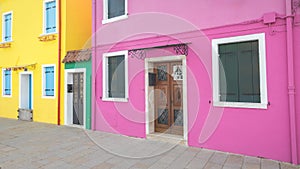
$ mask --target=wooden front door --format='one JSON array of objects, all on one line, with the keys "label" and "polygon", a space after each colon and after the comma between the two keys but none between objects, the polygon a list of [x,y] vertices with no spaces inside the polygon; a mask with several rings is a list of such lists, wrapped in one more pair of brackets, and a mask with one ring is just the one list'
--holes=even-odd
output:
[{"label": "wooden front door", "polygon": [[154,73],[156,74],[155,95],[155,132],[162,132],[166,133],[171,134],[183,135],[183,93],[182,82],[183,78],[182,69],[182,62],[169,62],[165,63],[155,63]]}]

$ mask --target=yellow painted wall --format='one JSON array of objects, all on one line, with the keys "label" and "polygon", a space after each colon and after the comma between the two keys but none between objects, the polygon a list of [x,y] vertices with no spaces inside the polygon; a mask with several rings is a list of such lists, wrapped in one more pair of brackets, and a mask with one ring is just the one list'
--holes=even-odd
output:
[{"label": "yellow painted wall", "polygon": [[[2,68],[10,68],[10,67],[37,63],[34,69],[27,70],[33,73],[33,120],[38,122],[57,123],[57,110],[58,106],[56,90],[56,97],[49,99],[42,97],[42,64],[56,64],[56,81],[55,88],[57,89],[58,85],[58,43],[57,39],[52,41],[44,42],[39,41],[39,37],[43,34],[43,8],[44,0],[0,0],[0,23],[2,24],[2,14],[11,11],[13,12],[12,31],[12,46],[9,48],[0,48],[0,66],[1,70],[0,79],[1,84],[0,107],[0,117],[17,118],[17,110],[19,107],[19,73],[23,71],[12,71],[12,97],[2,97]],[[67,51],[76,49],[77,50],[82,48],[91,34],[92,22],[91,24],[92,13],[91,0],[62,0],[62,55],[61,59],[63,59]],[[64,124],[64,64],[61,64],[61,110],[61,124]],[[2,41],[2,25],[0,28],[0,41]]]},{"label": "yellow painted wall", "polygon": [[[67,10],[62,10],[62,47],[63,45],[62,52],[62,60],[67,52],[71,50],[79,50],[91,47],[90,40],[92,33],[92,0],[66,0],[62,2],[62,8]],[[64,122],[64,91],[64,64],[62,64],[62,68],[61,75],[62,79],[61,84],[61,122],[62,125]]]}]

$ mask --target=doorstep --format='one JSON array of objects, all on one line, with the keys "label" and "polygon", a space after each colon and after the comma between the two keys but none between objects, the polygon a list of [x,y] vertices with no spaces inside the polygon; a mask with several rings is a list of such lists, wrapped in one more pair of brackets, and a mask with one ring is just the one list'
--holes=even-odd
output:
[{"label": "doorstep", "polygon": [[148,134],[146,138],[150,140],[159,141],[175,144],[186,145],[187,147],[187,143],[186,140],[183,139],[183,136],[178,135],[174,135],[170,134],[162,133],[155,132],[155,133]]}]

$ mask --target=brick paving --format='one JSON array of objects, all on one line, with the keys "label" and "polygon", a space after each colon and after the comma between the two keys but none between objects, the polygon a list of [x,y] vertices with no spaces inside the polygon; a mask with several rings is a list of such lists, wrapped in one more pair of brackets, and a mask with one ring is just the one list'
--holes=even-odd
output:
[{"label": "brick paving", "polygon": [[271,160],[233,154],[203,149],[188,147],[180,143],[176,145],[176,141],[170,142],[154,139],[144,139],[134,138],[107,133],[91,131],[88,131],[78,128],[31,122],[27,122],[8,119],[0,118],[0,169],[12,169],[16,168],[29,169],[40,168],[51,169],[64,168],[81,169],[91,168],[98,169],[160,169],[164,168],[175,169],[238,169],[300,169],[300,167],[289,164]]}]

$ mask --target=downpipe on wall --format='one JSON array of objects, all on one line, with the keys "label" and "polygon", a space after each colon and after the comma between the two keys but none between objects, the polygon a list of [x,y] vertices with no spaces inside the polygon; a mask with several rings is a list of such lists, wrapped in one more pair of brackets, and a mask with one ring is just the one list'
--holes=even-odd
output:
[{"label": "downpipe on wall", "polygon": [[294,18],[292,10],[292,1],[294,0],[286,0],[286,24],[287,48],[287,52],[288,82],[288,87],[289,103],[289,107],[290,127],[291,145],[291,149],[292,163],[294,164],[298,164],[297,139],[296,123],[295,96],[295,81],[294,60],[294,55],[293,30],[293,26]]},{"label": "downpipe on wall", "polygon": [[96,12],[97,8],[97,0],[93,0],[93,15],[91,15],[95,18],[92,20],[93,24],[93,31],[91,32],[95,33],[92,35],[93,41],[94,44],[92,44],[94,52],[92,56],[92,123],[91,128],[92,130],[96,130],[96,66],[96,58],[95,60],[97,49],[97,29],[96,31],[97,25],[96,27],[97,20],[97,16]]},{"label": "downpipe on wall", "polygon": [[61,105],[60,100],[61,102],[61,95],[60,97],[61,87],[61,38],[62,36],[61,29],[62,31],[61,26],[61,19],[62,21],[61,12],[61,0],[58,0],[58,92],[57,90],[58,94],[57,93],[58,101],[58,108],[57,112],[58,112],[57,124],[60,125]]}]

